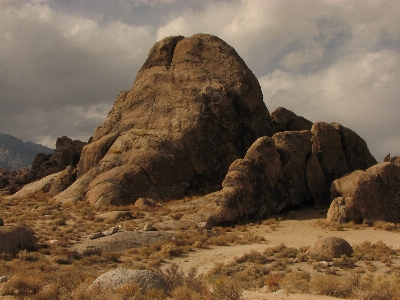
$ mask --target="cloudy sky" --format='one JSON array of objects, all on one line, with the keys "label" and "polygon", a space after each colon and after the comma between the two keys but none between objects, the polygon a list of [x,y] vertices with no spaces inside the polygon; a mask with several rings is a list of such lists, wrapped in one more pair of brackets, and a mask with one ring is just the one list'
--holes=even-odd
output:
[{"label": "cloudy sky", "polygon": [[96,126],[102,124],[118,93],[131,87],[137,72],[146,58],[149,50],[154,43],[166,36],[177,35],[191,36],[196,33],[210,33],[218,36],[234,47],[260,81],[266,105],[271,112],[280,105],[313,121],[337,122],[354,130],[366,140],[373,155],[380,161],[389,152],[400,155],[400,1],[358,1],[246,0],[218,1],[182,0],[40,0],[32,1],[0,0],[0,132],[13,135],[25,141],[29,140],[54,147],[56,138],[64,135],[86,141],[93,133]]}]

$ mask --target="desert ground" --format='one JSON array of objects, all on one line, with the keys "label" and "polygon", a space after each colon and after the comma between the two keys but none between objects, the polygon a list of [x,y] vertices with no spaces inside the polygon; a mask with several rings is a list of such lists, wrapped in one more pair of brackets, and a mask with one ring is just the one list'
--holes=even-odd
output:
[{"label": "desert ground", "polygon": [[[53,299],[48,287],[54,285],[54,293],[60,293],[63,279],[75,273],[80,282],[68,283],[69,292],[81,285],[91,283],[95,278],[109,270],[121,267],[136,269],[158,269],[165,270],[176,264],[185,273],[194,267],[201,274],[211,282],[218,277],[225,276],[227,271],[240,265],[242,269],[265,268],[260,264],[254,262],[251,257],[262,255],[270,257],[265,265],[266,274],[254,279],[243,289],[242,299],[289,299],[334,299],[323,292],[287,290],[284,286],[276,285],[273,290],[263,283],[274,274],[309,274],[309,276],[333,276],[337,278],[345,278],[351,274],[362,276],[368,273],[372,276],[398,274],[400,269],[400,233],[397,224],[378,222],[374,224],[346,224],[330,227],[324,225],[327,209],[308,206],[285,212],[253,223],[219,226],[209,230],[196,230],[142,231],[143,227],[146,223],[155,224],[160,221],[177,219],[186,213],[184,210],[177,212],[177,208],[186,207],[181,203],[189,203],[190,199],[169,202],[144,210],[139,210],[132,205],[123,207],[95,208],[83,203],[72,205],[62,205],[43,195],[32,195],[23,200],[11,200],[5,196],[0,198],[1,212],[6,225],[23,226],[34,230],[39,240],[38,249],[31,251],[21,251],[14,257],[3,255],[0,260],[0,275],[8,275],[9,281],[0,284],[0,299]],[[320,239],[331,236],[340,237],[348,241],[355,249],[366,243],[373,249],[374,245],[380,245],[382,253],[364,260],[367,250],[359,251],[354,262],[322,262],[298,259],[302,253]],[[33,275],[40,277],[35,292],[17,293],[16,285],[10,291],[7,287]],[[119,233],[97,239],[90,240],[88,235],[119,225]],[[130,212],[131,216],[122,218],[111,211],[119,211]],[[103,250],[97,252],[92,249],[95,244]],[[171,234],[177,237],[171,241]],[[287,252],[296,254],[280,255]],[[357,298],[353,295],[344,298]],[[46,272],[53,275],[45,277]],[[248,255],[248,259],[240,259]]]}]

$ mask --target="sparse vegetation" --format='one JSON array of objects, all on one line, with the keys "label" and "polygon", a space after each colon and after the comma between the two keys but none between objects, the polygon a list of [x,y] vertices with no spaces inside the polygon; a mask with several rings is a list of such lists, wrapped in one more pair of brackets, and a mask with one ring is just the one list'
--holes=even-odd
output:
[{"label": "sparse vegetation", "polygon": [[[34,230],[40,238],[37,251],[20,251],[16,256],[0,254],[0,272],[8,275],[8,281],[0,285],[0,293],[23,299],[164,299],[168,296],[172,299],[242,299],[242,289],[262,289],[268,293],[283,289],[291,293],[311,293],[344,298],[355,298],[364,300],[377,299],[400,299],[400,271],[399,260],[400,250],[389,246],[380,241],[375,243],[367,241],[353,246],[354,256],[337,258],[330,262],[318,262],[310,260],[306,252],[309,247],[288,247],[283,244],[272,247],[265,246],[265,251],[251,251],[237,256],[232,262],[216,264],[210,272],[204,275],[198,275],[195,268],[186,273],[173,264],[166,268],[160,269],[165,261],[191,252],[218,246],[226,246],[266,242],[264,238],[255,234],[253,230],[262,226],[269,232],[279,231],[283,218],[296,219],[296,212],[289,212],[284,217],[277,216],[260,222],[247,225],[225,226],[214,227],[212,231],[202,230],[176,230],[174,239],[128,250],[124,252],[111,252],[94,249],[78,252],[69,247],[85,235],[119,225],[128,230],[138,230],[146,222],[165,218],[179,221],[186,212],[182,210],[172,210],[166,205],[161,204],[146,211],[138,211],[132,204],[117,208],[132,212],[133,218],[114,220],[97,217],[102,213],[116,209],[114,208],[96,208],[82,202],[74,205],[62,205],[55,203],[46,195],[38,194],[19,201],[1,199],[2,216],[8,224],[22,225]],[[93,280],[101,274],[117,267],[157,270],[168,284],[168,291],[152,290],[144,294],[139,292],[137,285],[126,285],[114,291],[88,291],[88,287]],[[388,230],[394,232],[399,229],[397,224],[378,222],[372,224],[342,224],[344,230],[356,229],[361,230],[372,225],[375,230]],[[317,221],[315,226],[321,226],[322,222]]]}]

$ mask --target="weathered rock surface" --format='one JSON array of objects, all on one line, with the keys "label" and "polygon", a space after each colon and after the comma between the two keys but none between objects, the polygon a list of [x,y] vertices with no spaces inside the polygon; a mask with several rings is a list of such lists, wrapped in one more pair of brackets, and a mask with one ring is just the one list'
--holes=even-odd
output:
[{"label": "weathered rock surface", "polygon": [[335,258],[340,258],[343,254],[350,258],[353,253],[353,250],[350,244],[345,240],[341,238],[337,237],[328,237],[318,240],[306,253],[311,259],[318,260],[325,260],[329,261]]},{"label": "weathered rock surface", "polygon": [[114,290],[119,287],[128,284],[137,284],[139,287],[141,292],[145,292],[151,289],[167,289],[166,285],[163,279],[158,275],[151,271],[147,270],[138,270],[122,268],[119,268],[103,274],[96,279],[89,287],[89,289],[93,288],[97,286],[101,289],[110,289]]},{"label": "weathered rock surface", "polygon": [[210,203],[195,214],[184,216],[182,220],[191,220],[195,223],[206,222],[207,227],[224,222],[234,222],[239,220],[258,219],[270,214],[276,213],[285,208],[308,201],[313,201],[308,189],[305,171],[307,159],[311,153],[311,131],[288,131],[275,134],[272,138],[268,137],[259,138],[249,149],[244,159],[237,159],[230,167],[228,173],[222,185],[223,190],[204,196]]},{"label": "weathered rock surface", "polygon": [[11,199],[20,199],[34,194],[41,193],[48,193],[51,195],[55,195],[62,191],[71,185],[75,181],[76,177],[76,167],[75,169],[70,166],[68,166],[65,170],[52,174],[33,182],[26,185],[21,189],[17,192],[10,196]]},{"label": "weathered rock surface", "polygon": [[395,156],[390,158],[390,162],[398,166],[400,166],[400,156]]},{"label": "weathered rock surface", "polygon": [[83,148],[86,143],[78,140],[73,140],[65,136],[57,139],[56,144],[56,148],[53,154],[49,154],[39,153],[35,158],[32,164],[32,167],[27,178],[27,182],[32,182],[47,176],[51,174],[57,173],[64,170],[68,166],[76,167],[79,161],[81,154]]},{"label": "weathered rock surface", "polygon": [[364,171],[360,170],[353,172],[334,181],[330,188],[331,197],[333,200],[328,211],[327,218],[327,223],[346,222],[353,221],[359,223],[364,222],[372,222],[378,220],[397,223],[400,222],[400,166],[388,162],[384,162],[373,166]]},{"label": "weathered rock surface", "polygon": [[130,91],[122,92],[118,97],[104,124],[96,129],[91,143],[85,146],[78,167],[78,180],[69,188],[54,198],[62,202],[86,200],[95,205],[101,205],[133,203],[139,198],[165,199],[180,198],[189,193],[205,193],[217,190],[231,163],[244,155],[253,142],[261,136],[271,136],[274,132],[272,121],[262,98],[261,88],[256,78],[233,48],[214,35],[198,34],[188,38],[182,36],[165,38],[153,46],[146,61],[139,72]]},{"label": "weathered rock surface", "polygon": [[[232,163],[222,185],[222,190],[203,196],[208,203],[196,213],[184,216],[180,221],[182,225],[188,221],[197,224],[201,223],[208,227],[221,223],[228,222],[245,221],[249,219],[257,219],[273,214],[302,203],[313,202],[319,205],[326,205],[330,204],[329,189],[331,181],[351,171],[355,168],[362,168],[374,164],[375,160],[370,153],[364,141],[355,133],[349,129],[335,123],[331,124],[321,122],[313,123],[311,130],[278,132],[271,137],[260,137],[249,149],[244,159],[239,159]],[[280,115],[289,117],[281,117],[282,124],[293,117],[291,113],[282,109]]]},{"label": "weathered rock surface", "polygon": [[155,207],[156,203],[153,199],[143,198],[139,198],[135,203],[134,207],[142,211],[148,210],[154,207]]},{"label": "weathered rock surface", "polygon": [[37,241],[37,239],[34,232],[26,228],[8,225],[9,226],[0,226],[0,253],[6,253],[15,254],[24,249],[31,250],[35,249]]},{"label": "weathered rock surface", "polygon": [[375,159],[371,154],[364,140],[357,134],[353,131],[337,123],[315,122],[311,128],[312,135],[312,155],[308,161],[307,172],[309,187],[316,203],[322,205],[326,205],[330,203],[329,192],[330,186],[335,179],[355,170],[363,170],[377,163]]},{"label": "weathered rock surface", "polygon": [[9,195],[14,193],[21,189],[26,183],[26,177],[29,172],[29,169],[25,168],[15,170],[11,170],[5,169],[0,168],[0,192]]},{"label": "weathered rock surface", "polygon": [[287,109],[279,106],[276,110],[271,113],[271,117],[273,121],[274,127],[277,132],[290,131],[294,131],[311,130],[313,123],[303,117],[297,115],[293,112]]},{"label": "weathered rock surface", "polygon": [[89,249],[99,249],[104,252],[116,251],[117,252],[122,252],[132,248],[142,247],[143,245],[150,246],[156,243],[173,239],[174,235],[172,233],[159,231],[154,232],[126,231],[120,231],[111,235],[95,239],[86,238],[81,241],[81,243],[76,244],[71,248],[79,252],[83,252]]},{"label": "weathered rock surface", "polygon": [[4,226],[4,224],[5,224],[3,219],[1,217],[0,220],[0,226]]},{"label": "weathered rock surface", "polygon": [[108,220],[112,221],[121,220],[126,220],[134,218],[131,212],[132,211],[113,211],[109,212],[103,213],[97,216],[96,219],[101,220]]}]

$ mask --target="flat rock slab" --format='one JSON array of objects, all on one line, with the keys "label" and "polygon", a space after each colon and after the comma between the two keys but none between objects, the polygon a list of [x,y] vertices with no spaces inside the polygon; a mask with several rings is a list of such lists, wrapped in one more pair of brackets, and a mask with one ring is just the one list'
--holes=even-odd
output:
[{"label": "flat rock slab", "polygon": [[92,249],[94,248],[102,250],[104,252],[122,252],[132,248],[137,248],[143,246],[141,245],[150,246],[159,242],[171,240],[174,236],[174,234],[169,232],[159,232],[161,231],[153,232],[131,231],[124,231],[122,232],[118,232],[112,235],[99,238],[98,239],[90,240],[89,237],[85,238],[79,243],[75,244],[72,249],[77,251],[82,252],[88,249]]}]

